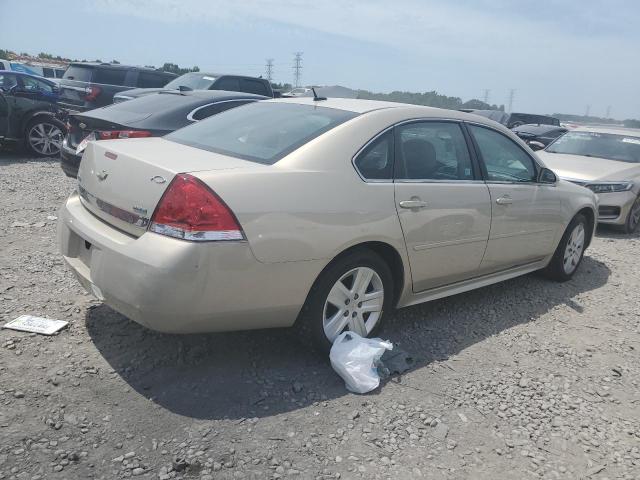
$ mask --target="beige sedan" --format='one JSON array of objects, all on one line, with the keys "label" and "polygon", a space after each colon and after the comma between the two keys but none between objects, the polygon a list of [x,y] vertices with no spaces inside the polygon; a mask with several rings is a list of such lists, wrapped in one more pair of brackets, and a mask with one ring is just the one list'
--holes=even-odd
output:
[{"label": "beige sedan", "polygon": [[548,146],[544,151],[537,152],[538,156],[555,172],[562,178],[587,187],[597,193],[599,198],[599,222],[618,226],[628,233],[634,232],[640,224],[640,130],[610,127],[580,127],[567,133]]},{"label": "beige sedan", "polygon": [[493,122],[473,115],[432,108],[364,100],[299,98],[261,102],[233,109],[161,138],[91,142],[80,165],[77,191],[68,198],[59,215],[59,246],[63,257],[85,287],[112,308],[149,328],[166,332],[199,332],[295,326],[323,350],[347,328],[366,336],[374,335],[394,307],[403,307],[463,292],[542,269],[555,280],[568,280],[574,274],[591,239],[597,218],[595,195],[588,189],[557,179],[515,135]]}]

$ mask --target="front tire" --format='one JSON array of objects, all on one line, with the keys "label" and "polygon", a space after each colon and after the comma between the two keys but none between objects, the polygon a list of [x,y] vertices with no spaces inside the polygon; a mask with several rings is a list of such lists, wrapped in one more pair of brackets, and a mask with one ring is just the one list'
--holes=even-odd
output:
[{"label": "front tire", "polygon": [[328,353],[336,337],[345,330],[351,330],[364,337],[374,337],[380,329],[385,316],[392,308],[394,285],[392,272],[386,262],[376,253],[368,249],[359,249],[335,259],[320,275],[312,287],[296,323],[296,327],[303,342],[310,343],[321,353]]},{"label": "front tire", "polygon": [[578,269],[583,257],[587,238],[588,221],[584,215],[578,214],[572,220],[568,226],[550,262],[543,272],[548,278],[561,282],[570,280]]},{"label": "front tire", "polygon": [[54,157],[59,155],[64,135],[65,127],[63,123],[52,117],[40,116],[30,121],[25,130],[25,148],[32,154],[42,157]]},{"label": "front tire", "polygon": [[635,232],[640,224],[640,194],[636,199],[631,207],[624,226],[623,229],[625,233],[630,234]]}]

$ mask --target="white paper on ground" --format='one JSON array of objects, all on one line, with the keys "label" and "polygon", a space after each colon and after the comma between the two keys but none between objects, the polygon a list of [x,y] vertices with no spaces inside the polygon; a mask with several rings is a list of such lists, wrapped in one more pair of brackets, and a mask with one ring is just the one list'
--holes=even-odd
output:
[{"label": "white paper on ground", "polygon": [[69,323],[66,321],[57,320],[41,317],[37,317],[30,315],[23,315],[5,324],[2,328],[6,328],[21,331],[32,332],[47,335],[51,335],[65,327]]}]

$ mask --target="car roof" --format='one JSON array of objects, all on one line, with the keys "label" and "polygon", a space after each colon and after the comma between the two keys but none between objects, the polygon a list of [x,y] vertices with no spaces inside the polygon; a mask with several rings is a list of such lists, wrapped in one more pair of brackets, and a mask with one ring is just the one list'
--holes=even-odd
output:
[{"label": "car roof", "polygon": [[242,92],[219,90],[192,90],[188,91],[170,90],[165,90],[157,93],[163,95],[179,95],[187,97],[197,97],[206,100],[211,100],[218,101],[230,99],[236,99],[240,98],[245,99],[255,99],[259,100],[271,98],[266,96]]},{"label": "car roof", "polygon": [[537,134],[560,129],[567,130],[566,127],[556,125],[540,124],[526,124],[513,128],[513,130],[518,132],[533,133]]},{"label": "car roof", "polygon": [[620,126],[581,126],[570,131],[575,132],[589,132],[611,134],[623,135],[628,136],[640,137],[640,129],[628,128]]},{"label": "car roof", "polygon": [[0,73],[9,73],[14,74],[20,76],[35,78],[36,79],[55,86],[55,82],[52,81],[45,77],[24,72],[15,71],[11,70],[1,70],[0,68]]},{"label": "car roof", "polygon": [[68,66],[76,66],[85,67],[102,68],[134,70],[139,70],[158,73],[161,74],[165,74],[177,77],[177,75],[171,72],[167,72],[162,70],[148,67],[140,66],[127,65],[102,62],[104,63],[96,62],[71,62]]},{"label": "car roof", "polygon": [[266,100],[265,102],[296,104],[331,108],[348,111],[359,114],[364,114],[375,111],[395,109],[399,113],[406,111],[407,118],[433,118],[466,121],[489,126],[494,128],[498,127],[504,131],[510,131],[494,120],[476,114],[468,113],[457,110],[444,109],[420,105],[364,99],[340,98],[329,98],[325,100],[316,101],[313,97],[294,97],[292,98],[279,98]]},{"label": "car roof", "polygon": [[237,74],[227,73],[219,73],[205,72],[199,71],[197,72],[186,72],[180,75],[195,74],[205,76],[209,76],[213,77],[218,78],[226,76],[231,76],[241,78],[257,80],[263,81],[267,81],[266,79],[259,77],[250,76]]}]

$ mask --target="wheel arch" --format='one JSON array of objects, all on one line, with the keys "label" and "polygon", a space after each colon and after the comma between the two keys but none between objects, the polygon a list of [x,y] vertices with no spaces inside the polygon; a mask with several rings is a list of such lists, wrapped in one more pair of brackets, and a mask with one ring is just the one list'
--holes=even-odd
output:
[{"label": "wheel arch", "polygon": [[50,111],[44,110],[35,110],[25,114],[23,117],[20,130],[25,137],[26,133],[26,129],[29,124],[35,119],[39,117],[47,117],[53,119],[62,124],[62,122],[55,117],[55,113]]},{"label": "wheel arch", "polygon": [[589,234],[586,240],[585,245],[585,250],[590,244],[592,239],[595,234],[596,224],[596,215],[593,209],[587,206],[588,207],[584,207],[577,212],[576,215],[580,214],[584,215],[587,220],[589,228]]},{"label": "wheel arch", "polygon": [[399,251],[390,244],[385,242],[384,241],[364,241],[353,245],[346,248],[336,255],[325,267],[319,274],[317,278],[320,278],[325,271],[336,262],[356,250],[365,249],[371,250],[381,257],[389,267],[392,273],[394,282],[393,305],[396,306],[401,296],[405,286],[405,265],[402,257]]}]

